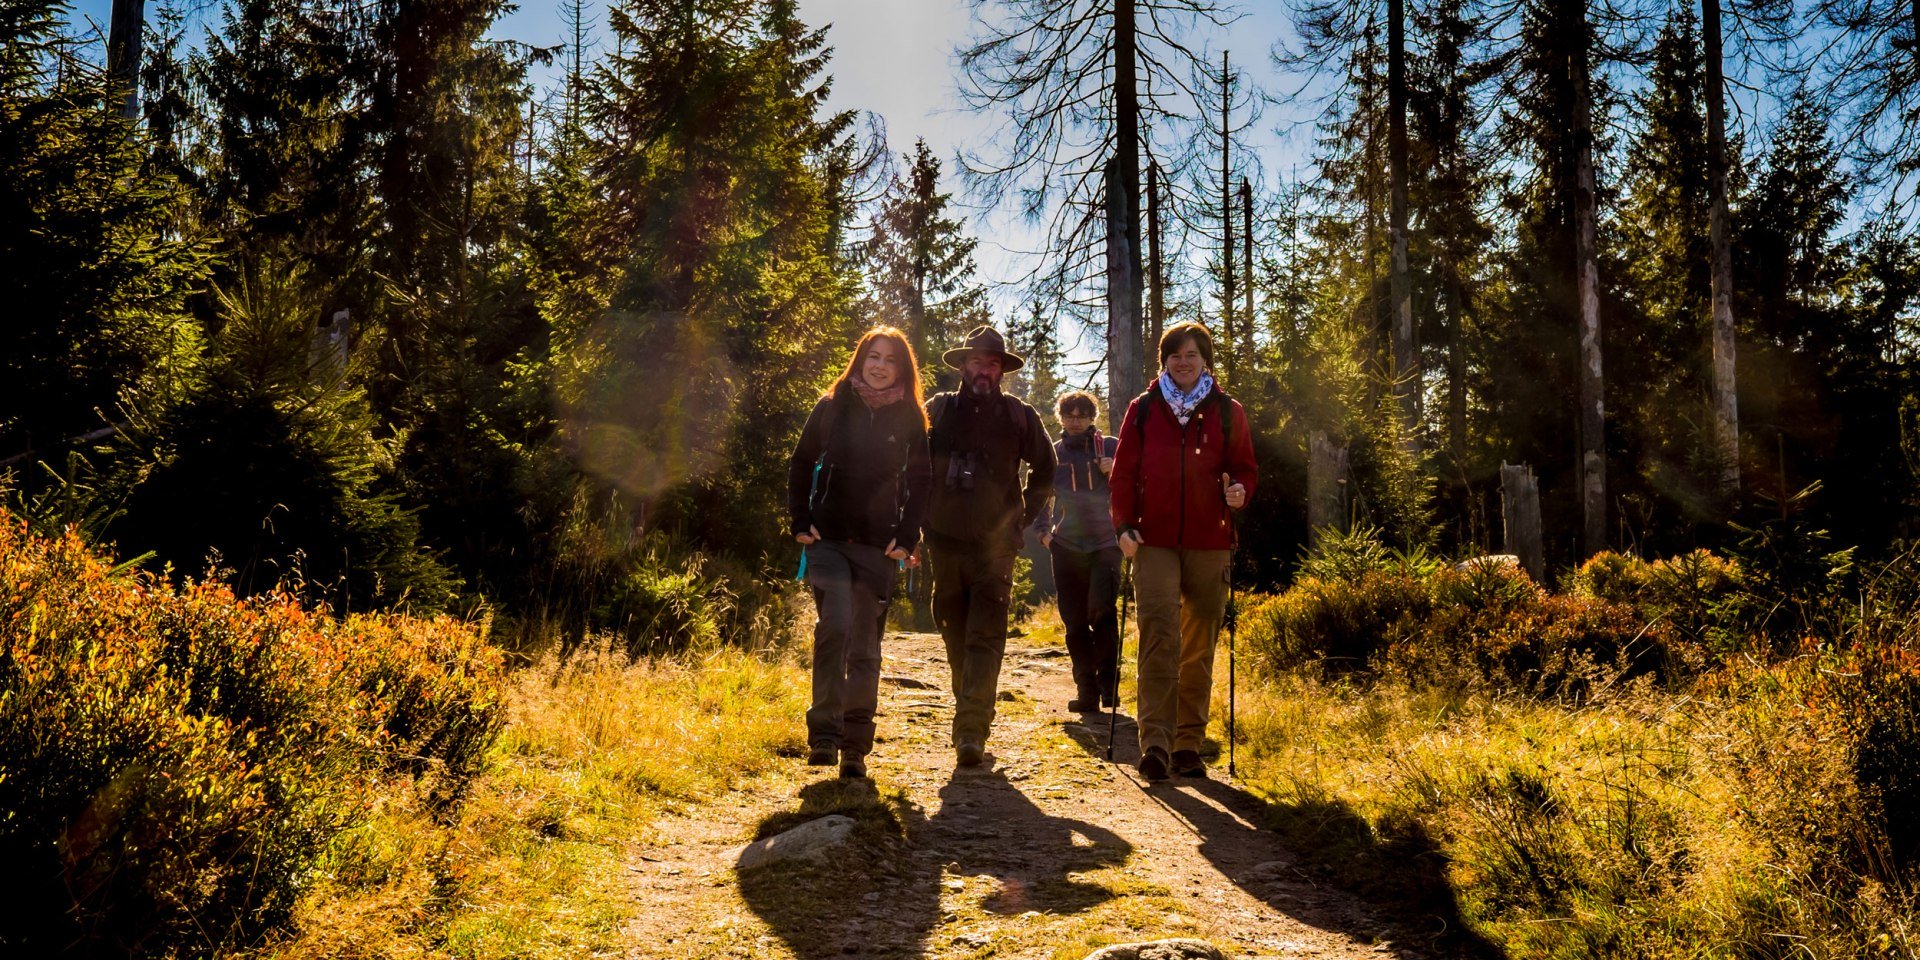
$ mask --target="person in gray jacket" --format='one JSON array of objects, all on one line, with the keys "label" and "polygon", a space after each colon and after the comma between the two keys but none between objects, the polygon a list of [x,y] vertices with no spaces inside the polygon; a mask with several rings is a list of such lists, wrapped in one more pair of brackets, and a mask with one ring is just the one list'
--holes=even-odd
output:
[{"label": "person in gray jacket", "polygon": [[1108,476],[1119,440],[1102,436],[1095,426],[1099,404],[1090,393],[1076,391],[1060,396],[1055,407],[1063,433],[1053,446],[1056,462],[1052,502],[1035,526],[1041,540],[1050,550],[1061,618],[1071,662],[1077,696],[1066,704],[1069,711],[1091,712],[1114,705],[1114,684],[1119,645],[1117,608],[1122,558],[1110,517]]}]

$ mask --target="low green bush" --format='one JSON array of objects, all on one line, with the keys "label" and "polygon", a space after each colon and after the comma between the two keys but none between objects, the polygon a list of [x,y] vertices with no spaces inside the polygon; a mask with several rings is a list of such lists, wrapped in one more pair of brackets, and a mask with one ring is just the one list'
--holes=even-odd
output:
[{"label": "low green bush", "polygon": [[1449,567],[1351,543],[1351,536],[1321,556],[1320,576],[1306,576],[1281,595],[1255,598],[1241,615],[1249,650],[1271,671],[1308,665],[1330,673],[1390,671],[1420,683],[1475,687],[1486,685],[1533,695],[1585,700],[1641,675],[1671,679],[1693,672],[1702,660],[1690,643],[1676,641],[1673,628],[1610,596],[1632,597],[1646,565],[1630,558],[1598,564],[1585,573],[1608,593],[1549,594],[1513,564],[1485,558]]},{"label": "low green bush", "polygon": [[478,771],[504,720],[502,660],[472,627],[448,620],[425,621],[394,615],[333,618],[278,596],[243,602],[219,585],[171,586],[155,578],[117,571],[71,535],[54,540],[28,535],[20,522],[0,513],[0,861],[9,865],[0,884],[0,952],[21,955],[66,952],[160,957],[216,955],[245,947],[286,922],[321,853],[334,838],[366,816],[386,779],[411,778],[448,810]]}]

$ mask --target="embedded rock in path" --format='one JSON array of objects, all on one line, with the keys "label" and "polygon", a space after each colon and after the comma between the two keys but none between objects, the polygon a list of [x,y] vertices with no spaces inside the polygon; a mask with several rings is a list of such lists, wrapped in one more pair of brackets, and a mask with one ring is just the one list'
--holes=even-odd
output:
[{"label": "embedded rock in path", "polygon": [[856,822],[852,818],[840,815],[829,815],[797,826],[777,835],[751,843],[737,849],[735,868],[744,870],[772,863],[800,861],[821,862],[834,849],[846,843]]},{"label": "embedded rock in path", "polygon": [[1101,948],[1088,955],[1084,960],[1226,960],[1225,955],[1217,948],[1205,941],[1187,938],[1176,938],[1149,942],[1113,945]]},{"label": "embedded rock in path", "polygon": [[935,684],[916,678],[903,675],[887,675],[882,677],[882,681],[905,689],[924,690],[935,689]]}]

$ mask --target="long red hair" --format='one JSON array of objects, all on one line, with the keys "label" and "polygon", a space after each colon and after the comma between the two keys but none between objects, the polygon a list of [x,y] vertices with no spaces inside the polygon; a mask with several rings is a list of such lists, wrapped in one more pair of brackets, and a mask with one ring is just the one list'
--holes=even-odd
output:
[{"label": "long red hair", "polygon": [[916,354],[904,332],[892,326],[878,325],[868,330],[858,342],[843,372],[826,391],[825,396],[831,396],[853,378],[860,376],[860,365],[874,343],[880,340],[891,340],[904,359],[904,368],[901,373],[914,408],[926,424],[925,401]]}]

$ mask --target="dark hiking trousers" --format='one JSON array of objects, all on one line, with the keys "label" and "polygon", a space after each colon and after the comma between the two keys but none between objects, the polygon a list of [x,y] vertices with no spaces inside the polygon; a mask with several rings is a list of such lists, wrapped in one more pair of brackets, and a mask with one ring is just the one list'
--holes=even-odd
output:
[{"label": "dark hiking trousers", "polygon": [[953,743],[985,745],[995,714],[998,678],[1006,644],[1014,551],[1011,544],[982,544],[938,538],[934,543],[934,614],[947,651],[955,698]]},{"label": "dark hiking trousers", "polygon": [[1058,594],[1058,602],[1078,700],[1097,702],[1101,693],[1112,695],[1119,643],[1117,607],[1122,556],[1118,546],[1083,552],[1066,548],[1056,539],[1051,546],[1052,566]]},{"label": "dark hiking trousers", "polygon": [[877,547],[842,541],[820,541],[807,547],[807,582],[812,589],[818,613],[814,636],[812,672],[812,703],[806,714],[809,746],[838,747],[842,760],[865,757],[872,749],[881,665],[881,640],[883,621],[895,576],[895,564]]}]

